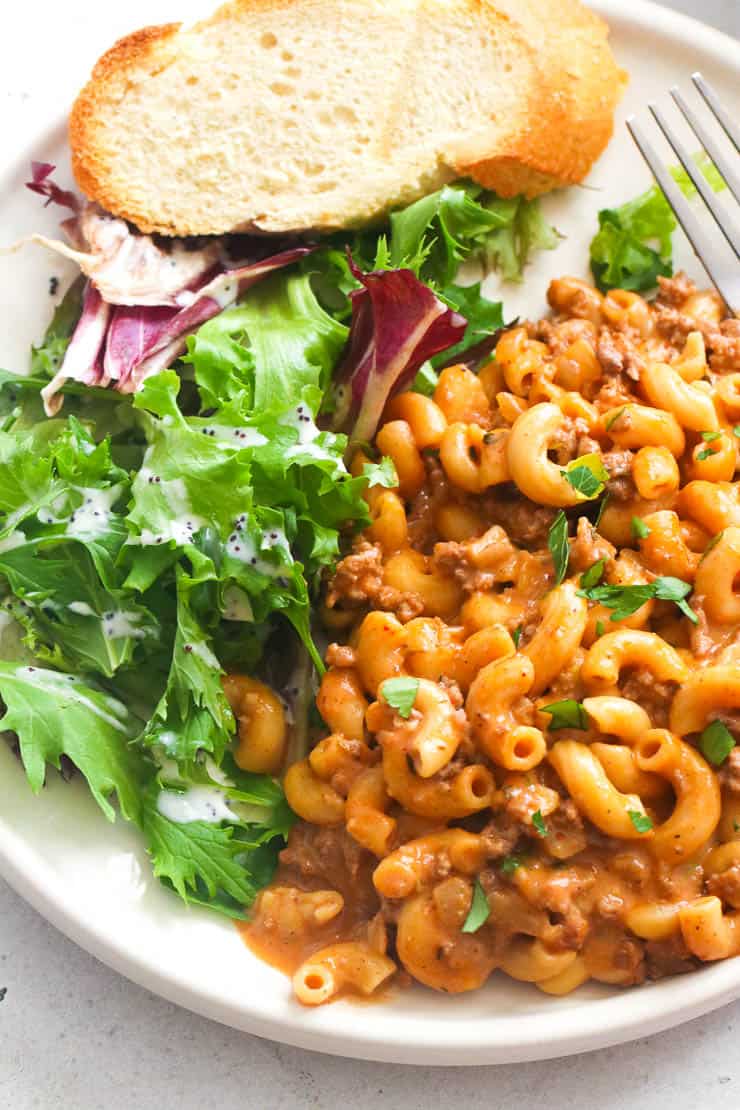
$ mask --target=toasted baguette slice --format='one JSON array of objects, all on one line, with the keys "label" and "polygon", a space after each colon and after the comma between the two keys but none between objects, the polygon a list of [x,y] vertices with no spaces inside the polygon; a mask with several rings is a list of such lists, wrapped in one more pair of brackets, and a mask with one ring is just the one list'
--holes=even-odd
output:
[{"label": "toasted baguette slice", "polygon": [[538,193],[581,180],[608,141],[623,80],[608,47],[606,25],[574,0],[234,0],[188,30],[176,24],[143,29],[119,41],[98,63],[71,111],[70,138],[75,176],[85,195],[146,231],[185,236],[244,230],[272,232],[350,227],[372,220],[394,206],[405,204],[459,176],[471,176],[503,196]]}]

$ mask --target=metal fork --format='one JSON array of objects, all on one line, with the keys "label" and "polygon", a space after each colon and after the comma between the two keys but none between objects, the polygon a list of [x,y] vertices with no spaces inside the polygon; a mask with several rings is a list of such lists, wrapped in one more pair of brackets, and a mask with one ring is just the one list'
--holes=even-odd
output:
[{"label": "metal fork", "polygon": [[[740,316],[740,230],[737,219],[719,199],[696,164],[689,150],[671,127],[661,108],[653,102],[648,107],[659,127],[729,244],[730,250],[705,227],[697,209],[683,194],[641,125],[634,115],[628,118],[627,127],[708,274],[730,310]],[[670,90],[673,100],[723,178],[731,195],[740,203],[740,130],[710,84],[698,73],[694,73],[692,81],[711,113],[721,126],[729,141],[719,141],[712,135],[699,115],[674,85]]]}]

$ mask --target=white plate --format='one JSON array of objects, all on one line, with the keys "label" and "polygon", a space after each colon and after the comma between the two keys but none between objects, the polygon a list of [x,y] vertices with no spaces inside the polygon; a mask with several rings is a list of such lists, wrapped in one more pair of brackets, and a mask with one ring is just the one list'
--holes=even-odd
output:
[{"label": "white plate", "polygon": [[[0,872],[36,909],[83,947],[141,985],[191,1009],[232,1026],[294,1045],[342,1055],[405,1063],[451,1065],[539,1059],[597,1048],[667,1028],[740,997],[740,959],[705,967],[699,972],[622,993],[590,986],[561,1001],[543,996],[533,988],[495,976],[484,991],[450,998],[419,989],[400,992],[384,1005],[337,1004],[314,1010],[303,1009],[291,999],[288,980],[250,955],[232,926],[200,910],[189,910],[154,881],[135,832],[121,823],[108,825],[81,784],[64,785],[54,774],[41,797],[32,797],[16,759],[0,744]],[[737,43],[682,16],[637,0],[601,0],[593,5],[611,21],[614,51],[632,77],[611,147],[589,178],[589,186],[547,201],[566,239],[556,252],[541,256],[528,273],[526,288],[505,291],[507,314],[540,312],[548,278],[566,272],[583,272],[598,208],[630,198],[650,181],[625,132],[623,117],[698,68],[713,80],[730,105],[737,93]],[[13,323],[3,336],[2,363],[15,370],[26,366],[28,344],[42,332],[49,313],[48,277],[63,268],[42,251],[28,248],[10,260],[0,259],[0,302],[5,320]],[[35,138],[19,134],[13,151],[4,139],[5,156],[17,156],[1,186],[5,241],[33,229],[54,232],[57,216],[51,209],[44,212],[21,186],[29,157],[57,162],[68,179],[55,72],[44,77],[43,66],[33,77],[48,83],[48,125]],[[127,7],[132,22],[171,18],[173,4],[131,1]],[[677,257],[702,281],[701,269],[683,244]],[[204,8],[178,0],[180,14]],[[96,26],[96,49],[101,45],[101,27]]]}]

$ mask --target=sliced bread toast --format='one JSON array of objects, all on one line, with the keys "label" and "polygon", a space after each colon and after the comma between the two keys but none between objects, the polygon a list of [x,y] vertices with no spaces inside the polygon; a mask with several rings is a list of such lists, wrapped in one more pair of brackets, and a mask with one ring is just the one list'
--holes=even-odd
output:
[{"label": "sliced bread toast", "polygon": [[109,211],[133,222],[143,231],[174,235],[218,234],[239,229],[272,232],[349,227],[369,221],[460,176],[471,176],[504,196],[531,195],[580,180],[607,143],[624,78],[608,49],[606,25],[574,0],[233,0],[190,29],[174,24],[143,29],[121,40],[101,58],[74,105],[69,126],[74,173],[82,191]]}]

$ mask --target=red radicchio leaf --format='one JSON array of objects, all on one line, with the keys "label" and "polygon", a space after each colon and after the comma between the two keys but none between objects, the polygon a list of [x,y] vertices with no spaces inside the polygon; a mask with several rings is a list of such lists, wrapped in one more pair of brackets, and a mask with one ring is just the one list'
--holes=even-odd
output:
[{"label": "red radicchio leaf", "polygon": [[156,343],[174,316],[179,314],[179,309],[166,307],[114,306],[107,334],[103,366],[103,386],[112,381],[126,383],[133,369],[145,358],[147,350]]},{"label": "red radicchio leaf", "polygon": [[95,385],[100,382],[103,370],[102,361],[103,350],[112,309],[102,298],[96,288],[88,281],[85,290],[81,315],[66,351],[63,361],[56,374],[41,393],[47,414],[51,417],[59,411],[63,399],[57,395],[63,382],[70,379],[89,385]]},{"label": "red radicchio leaf", "polygon": [[352,320],[347,349],[336,375],[336,409],[333,421],[333,429],[349,431],[351,441],[366,441],[372,439],[386,403],[391,396],[409,385],[424,361],[462,340],[467,324],[466,319],[448,307],[408,269],[374,271],[366,274],[357,269],[350,255],[349,262],[353,274],[363,287],[350,293]]},{"label": "red radicchio leaf", "polygon": [[170,366],[176,357],[185,349],[187,336],[208,320],[233,304],[255,284],[270,273],[291,264],[310,252],[313,248],[299,247],[220,274],[198,291],[192,303],[175,314],[164,324],[156,338],[147,348],[143,356],[133,367],[129,375],[122,380],[118,388],[123,392],[135,392],[148,377]]},{"label": "red radicchio leaf", "polygon": [[27,188],[31,191],[47,198],[45,208],[54,203],[69,208],[75,213],[79,212],[81,206],[79,198],[73,192],[64,190],[51,180],[51,175],[56,167],[52,164],[43,162],[31,161],[32,180],[25,183]]},{"label": "red radicchio leaf", "polygon": [[122,393],[134,393],[148,377],[170,366],[185,348],[187,337],[203,323],[236,302],[249,288],[268,274],[293,263],[314,248],[298,247],[251,264],[221,273],[194,293],[192,302],[186,308],[147,305],[129,306],[112,306],[103,300],[91,280],[87,283],[81,318],[73,335],[62,365],[42,394],[47,413],[52,416],[61,407],[61,398],[55,397],[65,380],[72,379],[91,385],[106,385],[111,382]]}]

